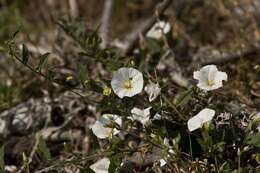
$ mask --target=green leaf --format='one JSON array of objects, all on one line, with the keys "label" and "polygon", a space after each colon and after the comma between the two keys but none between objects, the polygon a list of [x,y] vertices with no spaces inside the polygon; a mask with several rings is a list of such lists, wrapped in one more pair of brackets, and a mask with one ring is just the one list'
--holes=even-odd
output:
[{"label": "green leaf", "polygon": [[231,171],[230,166],[228,162],[224,162],[219,168],[219,171],[225,173],[230,173],[232,170]]},{"label": "green leaf", "polygon": [[36,68],[37,71],[41,71],[41,70],[47,63],[47,59],[50,54],[51,53],[46,53],[40,56],[40,60]]},{"label": "green leaf", "polygon": [[48,70],[47,74],[47,78],[52,81],[55,77],[55,72],[51,70]]},{"label": "green leaf", "polygon": [[85,86],[85,83],[87,79],[87,67],[85,65],[79,64],[77,66],[77,75],[82,85]]},{"label": "green leaf", "polygon": [[39,143],[38,145],[37,152],[40,156],[42,159],[46,160],[50,160],[51,158],[51,154],[49,148],[47,146],[45,141],[41,138],[39,138]]},{"label": "green leaf", "polygon": [[115,173],[118,165],[116,159],[112,157],[110,160],[110,163],[108,171],[110,173]]},{"label": "green leaf", "polygon": [[92,169],[88,168],[83,168],[85,169],[80,169],[80,173],[95,173]]},{"label": "green leaf", "polygon": [[3,145],[0,149],[0,168],[1,172],[4,172],[4,163],[5,165],[4,160],[4,154],[5,156],[4,151],[4,147]]},{"label": "green leaf", "polygon": [[253,133],[248,135],[245,140],[245,143],[251,145],[258,147],[260,147],[260,132],[256,132],[258,133]]},{"label": "green leaf", "polygon": [[255,160],[256,160],[259,165],[260,165],[260,154],[256,154]]},{"label": "green leaf", "polygon": [[177,107],[186,105],[192,97],[193,93],[193,91],[194,90],[190,89],[188,90],[187,90],[183,92],[182,92],[176,96],[175,103],[175,104]]},{"label": "green leaf", "polygon": [[24,43],[22,46],[22,62],[23,64],[27,64],[29,57],[29,51],[26,45]]}]

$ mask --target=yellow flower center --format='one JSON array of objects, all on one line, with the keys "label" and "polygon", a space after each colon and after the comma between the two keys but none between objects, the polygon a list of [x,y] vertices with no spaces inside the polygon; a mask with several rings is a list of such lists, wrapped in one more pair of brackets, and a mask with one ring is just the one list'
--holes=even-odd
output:
[{"label": "yellow flower center", "polygon": [[207,83],[210,87],[211,86],[214,85],[214,81],[209,79],[208,78]]},{"label": "yellow flower center", "polygon": [[111,88],[107,87],[104,87],[103,91],[103,95],[108,96],[111,94]]},{"label": "yellow flower center", "polygon": [[132,81],[129,79],[130,80],[126,80],[123,85],[124,88],[127,89],[132,89],[133,87]]}]

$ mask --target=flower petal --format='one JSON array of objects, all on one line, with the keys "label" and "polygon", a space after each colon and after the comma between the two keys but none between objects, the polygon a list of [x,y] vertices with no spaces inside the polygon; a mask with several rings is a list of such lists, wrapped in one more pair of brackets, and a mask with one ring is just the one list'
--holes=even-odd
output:
[{"label": "flower petal", "polygon": [[190,132],[195,130],[199,128],[201,128],[202,124],[201,119],[199,117],[195,116],[193,117],[190,119],[189,118],[187,125],[188,123],[188,128]]},{"label": "flower petal", "polygon": [[96,162],[89,167],[96,173],[108,173],[109,166],[110,164],[110,160],[108,158],[105,158],[101,159]]},{"label": "flower petal", "polygon": [[104,124],[97,120],[94,125],[93,125],[91,129],[92,129],[93,132],[98,138],[103,139],[107,138],[111,134],[112,130],[111,128],[106,128],[105,129]]},{"label": "flower petal", "polygon": [[196,115],[190,119],[189,118],[187,125],[188,123],[188,127],[189,131],[193,131],[197,129],[202,127],[203,124],[209,121],[211,121],[215,114],[215,111],[211,109],[205,108]]},{"label": "flower petal", "polygon": [[153,107],[149,107],[143,110],[139,109],[135,107],[131,110],[132,116],[132,118],[130,119],[138,121],[144,125],[147,125],[150,121],[150,109]]},{"label": "flower petal", "polygon": [[148,94],[149,98],[149,102],[151,102],[156,99],[159,95],[161,91],[161,88],[160,88],[158,83],[154,84],[156,83],[151,83],[147,85],[146,85],[144,89],[147,94]]},{"label": "flower petal", "polygon": [[200,118],[202,122],[203,123],[207,123],[205,122],[211,121],[215,114],[215,111],[211,109],[207,108],[204,109],[197,114],[198,118],[199,116]]}]

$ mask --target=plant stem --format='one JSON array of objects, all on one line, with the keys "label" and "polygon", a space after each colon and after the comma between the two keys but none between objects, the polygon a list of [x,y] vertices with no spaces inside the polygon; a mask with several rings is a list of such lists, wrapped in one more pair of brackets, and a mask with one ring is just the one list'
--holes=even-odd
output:
[{"label": "plant stem", "polygon": [[193,161],[193,157],[192,146],[191,137],[189,132],[189,141],[190,149],[190,153],[192,161]]}]

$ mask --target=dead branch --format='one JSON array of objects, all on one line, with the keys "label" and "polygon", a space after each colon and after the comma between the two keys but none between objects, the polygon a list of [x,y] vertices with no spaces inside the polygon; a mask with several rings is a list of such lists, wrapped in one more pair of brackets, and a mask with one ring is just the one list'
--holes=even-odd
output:
[{"label": "dead branch", "polygon": [[254,56],[249,56],[251,55],[255,55],[260,50],[260,46],[258,45],[256,45],[256,46],[235,51],[229,52],[222,52],[218,50],[215,50],[211,51],[211,55],[204,56],[202,53],[202,56],[199,52],[198,54],[194,56],[193,63],[193,64],[196,63],[201,62],[199,63],[203,65],[210,64],[222,64],[228,62],[237,60],[244,57],[251,58],[256,57]]},{"label": "dead branch", "polygon": [[154,15],[150,18],[145,21],[143,25],[142,25],[131,33],[129,35],[126,47],[124,51],[124,54],[130,54],[133,50],[139,41],[139,35],[145,35],[149,30],[156,22],[159,15],[160,15],[169,7],[172,2],[172,0],[164,0],[156,6],[156,9]]},{"label": "dead branch", "polygon": [[77,0],[69,0],[70,14],[71,17],[73,18],[77,18],[79,15],[78,5]]},{"label": "dead branch", "polygon": [[100,32],[102,40],[103,40],[102,45],[104,47],[106,47],[108,42],[108,37],[110,24],[110,20],[112,12],[113,2],[115,1],[111,0],[106,0],[104,4],[103,12],[101,20],[101,25]]}]

